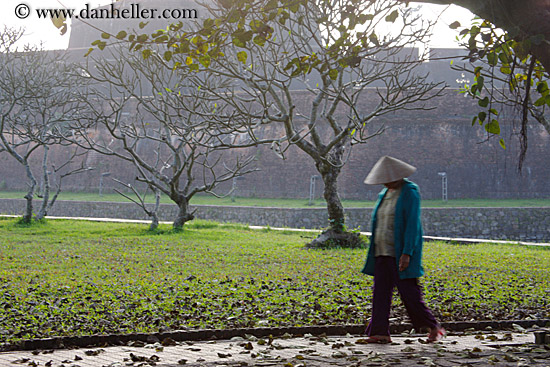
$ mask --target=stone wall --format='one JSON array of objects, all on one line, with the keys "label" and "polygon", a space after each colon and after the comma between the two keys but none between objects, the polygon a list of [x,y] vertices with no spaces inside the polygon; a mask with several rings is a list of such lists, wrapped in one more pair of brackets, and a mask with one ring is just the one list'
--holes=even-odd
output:
[{"label": "stone wall", "polygon": [[[460,238],[500,239],[530,241],[550,241],[550,208],[422,208],[424,235]],[[325,227],[327,223],[327,214],[325,208],[268,208],[225,206],[202,206],[194,206],[197,218],[222,222],[232,222],[266,226],[316,229]],[[49,214],[53,216],[134,219],[148,219],[141,209],[132,203],[59,201]],[[350,208],[346,210],[348,228],[359,228],[363,231],[370,231],[370,218],[372,209]],[[0,214],[22,215],[25,207],[25,201],[21,199],[0,199]],[[162,204],[159,212],[161,220],[171,221],[176,213],[176,206],[171,204]]]}]

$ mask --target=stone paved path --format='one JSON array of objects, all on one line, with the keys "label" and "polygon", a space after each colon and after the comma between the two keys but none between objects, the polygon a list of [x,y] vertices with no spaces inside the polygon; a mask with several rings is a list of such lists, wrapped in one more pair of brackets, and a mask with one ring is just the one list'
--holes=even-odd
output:
[{"label": "stone paved path", "polygon": [[106,367],[145,366],[173,367],[178,366],[274,366],[295,367],[328,366],[539,366],[550,366],[550,345],[534,345],[534,333],[473,332],[469,334],[449,335],[439,343],[426,344],[424,335],[393,336],[393,343],[386,345],[360,344],[364,336],[324,337],[311,336],[269,339],[243,338],[234,338],[230,340],[173,343],[169,340],[164,340],[165,347],[160,343],[98,348],[10,352],[0,353],[0,366]]}]

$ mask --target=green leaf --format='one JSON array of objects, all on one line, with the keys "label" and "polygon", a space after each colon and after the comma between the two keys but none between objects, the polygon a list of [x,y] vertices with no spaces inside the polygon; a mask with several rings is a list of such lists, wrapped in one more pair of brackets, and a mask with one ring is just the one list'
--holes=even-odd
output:
[{"label": "green leaf", "polygon": [[233,11],[232,9],[226,17],[228,23],[236,23],[240,21],[239,13],[233,9]]},{"label": "green leaf", "polygon": [[546,81],[542,81],[537,83],[537,91],[542,94],[549,91],[549,89]]},{"label": "green leaf", "polygon": [[195,44],[196,45],[197,45],[204,40],[203,39],[203,38],[199,36],[195,36],[191,39],[191,43]]},{"label": "green leaf", "polygon": [[262,27],[263,23],[258,20],[251,20],[249,24],[251,29],[256,32],[257,31]]},{"label": "green leaf", "polygon": [[192,58],[188,56],[187,58],[186,56],[186,65],[191,65],[193,64],[193,60]]},{"label": "green leaf", "polygon": [[65,16],[61,16],[55,17],[55,16],[50,18],[55,27],[59,29],[61,35],[64,35],[67,31],[66,17]]},{"label": "green leaf", "polygon": [[199,61],[203,66],[208,67],[210,66],[211,60],[210,56],[208,55],[203,56],[199,57]]},{"label": "green leaf", "polygon": [[499,143],[502,148],[503,149],[505,150],[506,149],[506,145],[504,141],[505,140],[501,138],[499,142]]},{"label": "green leaf", "polygon": [[85,55],[83,56],[85,57],[89,56],[94,49],[95,48],[89,48]]},{"label": "green leaf", "polygon": [[123,31],[119,31],[115,37],[120,40],[122,40],[127,37],[127,32]]},{"label": "green leaf", "polygon": [[516,78],[510,78],[509,84],[509,88],[512,93],[517,87],[518,89],[518,82]]},{"label": "green leaf", "polygon": [[238,38],[233,38],[232,43],[236,46],[241,48],[245,48],[247,47],[246,43],[245,43]]},{"label": "green leaf", "polygon": [[173,53],[170,51],[166,51],[163,56],[165,60],[169,62],[172,58]]},{"label": "green leaf", "polygon": [[456,29],[461,26],[460,22],[456,21],[455,21],[449,25],[449,28],[452,29]]},{"label": "green leaf", "polygon": [[547,97],[543,96],[541,97],[535,101],[534,106],[538,107],[542,106],[546,104],[546,98]]},{"label": "green leaf", "polygon": [[215,24],[214,20],[209,18],[208,18],[203,21],[203,28],[212,28]]},{"label": "green leaf", "polygon": [[148,49],[146,49],[142,51],[142,55],[143,59],[148,59],[152,54],[153,53],[152,50]]},{"label": "green leaf", "polygon": [[485,112],[480,112],[478,115],[478,117],[481,123],[484,122],[487,116],[487,113]]},{"label": "green leaf", "polygon": [[491,122],[490,122],[485,125],[485,129],[488,133],[496,135],[499,135],[500,133],[500,127],[499,123],[496,119],[492,119]]},{"label": "green leaf", "polygon": [[178,51],[179,53],[183,53],[185,54],[189,52],[190,50],[189,42],[187,40],[183,40],[178,47]]},{"label": "green leaf", "polygon": [[147,24],[150,22],[140,22],[139,24],[139,28],[142,29],[147,26]]},{"label": "green leaf", "polygon": [[238,59],[242,64],[246,64],[247,59],[248,55],[246,51],[241,51],[237,53],[237,57]]},{"label": "green leaf", "polygon": [[377,46],[381,46],[380,45],[378,38],[374,32],[369,35],[369,40],[374,44]]},{"label": "green leaf", "polygon": [[183,26],[183,22],[179,21],[181,22],[173,23],[171,23],[168,28],[170,30],[176,32],[180,30]]},{"label": "green leaf", "polygon": [[477,77],[477,80],[478,90],[481,92],[483,88],[484,84],[484,78],[482,76],[478,76],[480,77]]},{"label": "green leaf", "polygon": [[278,13],[275,11],[273,11],[269,13],[268,20],[271,21],[272,21],[277,17]]},{"label": "green leaf", "polygon": [[168,35],[165,34],[161,36],[156,38],[155,41],[157,43],[161,43],[165,42],[169,39]]},{"label": "green leaf", "polygon": [[478,120],[478,116],[475,116],[472,120],[472,125],[473,127]]},{"label": "green leaf", "polygon": [[476,49],[477,43],[476,39],[474,34],[470,34],[470,37],[468,43],[468,47],[471,51],[472,50]]},{"label": "green leaf", "polygon": [[487,58],[489,65],[494,66],[496,66],[498,62],[498,58],[496,54],[497,53],[491,52],[487,54]]},{"label": "green leaf", "polygon": [[398,11],[396,10],[395,9],[392,13],[385,17],[385,20],[388,22],[394,23],[398,17],[399,15]]},{"label": "green leaf", "polygon": [[332,80],[336,80],[338,76],[339,73],[337,69],[331,69],[329,72],[329,76]]},{"label": "green leaf", "polygon": [[478,101],[478,105],[481,107],[487,107],[489,104],[489,98],[487,97],[484,98]]},{"label": "green leaf", "polygon": [[264,10],[266,11],[270,11],[276,9],[278,6],[278,0],[269,0],[267,4],[265,5]]},{"label": "green leaf", "polygon": [[232,38],[233,44],[237,46],[238,47],[244,48],[246,47],[246,43],[251,40],[253,36],[253,32],[251,31],[246,31],[238,30],[232,34]]},{"label": "green leaf", "polygon": [[481,74],[482,69],[483,71],[483,67],[479,66],[474,69],[474,73],[476,77],[476,78],[480,76]]},{"label": "green leaf", "polygon": [[502,51],[504,52],[500,52],[498,56],[499,60],[505,65],[507,65],[511,62],[510,61],[509,57],[506,51]]},{"label": "green leaf", "polygon": [[285,25],[286,22],[290,17],[289,13],[285,11],[282,11],[280,16],[278,20],[278,21],[281,25]]},{"label": "green leaf", "polygon": [[254,37],[253,42],[259,46],[262,47],[265,45],[266,41],[267,40],[263,37],[258,35],[259,36]]},{"label": "green leaf", "polygon": [[511,69],[509,67],[505,66],[504,66],[500,68],[500,70],[502,73],[507,75],[511,74]]},{"label": "green leaf", "polygon": [[104,50],[104,49],[106,46],[107,45],[106,42],[99,42],[97,45],[100,50]]},{"label": "green leaf", "polygon": [[111,36],[109,33],[103,32],[101,35],[102,38],[105,39],[109,39]]}]

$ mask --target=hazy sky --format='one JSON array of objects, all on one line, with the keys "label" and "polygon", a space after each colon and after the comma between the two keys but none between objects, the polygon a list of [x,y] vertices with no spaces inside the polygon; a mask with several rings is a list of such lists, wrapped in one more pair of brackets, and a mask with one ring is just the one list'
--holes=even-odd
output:
[{"label": "hazy sky", "polygon": [[[26,31],[24,42],[34,44],[43,40],[45,49],[62,49],[67,47],[69,39],[68,33],[63,36],[59,35],[59,30],[53,26],[49,19],[39,19],[34,12],[37,7],[42,8],[61,8],[65,6],[69,8],[80,9],[84,8],[86,4],[90,4],[91,8],[101,5],[110,4],[111,0],[1,0],[0,6],[1,22],[5,25],[13,27],[25,27]],[[433,39],[431,45],[433,47],[459,47],[455,40],[457,32],[449,29],[448,25],[457,20],[464,25],[468,24],[473,17],[471,13],[459,7],[453,6],[448,7],[446,6],[428,5],[424,4],[422,7],[422,12],[426,18],[434,19],[441,15],[438,25],[435,30]],[[20,15],[25,14],[27,7],[31,9],[31,13],[29,17],[23,20],[19,19],[16,15],[17,8]],[[161,0],[158,4],[162,4]],[[24,4],[23,8],[20,4]]]}]

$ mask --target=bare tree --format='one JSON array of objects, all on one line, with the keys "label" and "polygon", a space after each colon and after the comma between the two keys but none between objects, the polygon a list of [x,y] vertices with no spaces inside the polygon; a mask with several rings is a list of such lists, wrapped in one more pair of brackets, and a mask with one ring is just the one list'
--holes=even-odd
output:
[{"label": "bare tree", "polygon": [[[283,158],[288,158],[288,148],[294,145],[311,157],[324,182],[324,197],[327,203],[330,229],[315,241],[315,245],[330,244],[344,246],[357,243],[357,237],[345,231],[345,214],[338,193],[337,179],[355,144],[362,144],[382,132],[383,128],[373,129],[370,123],[383,115],[405,109],[428,109],[427,102],[438,95],[442,89],[441,85],[427,82],[425,75],[420,75],[414,70],[421,62],[417,49],[410,47],[421,43],[429,33],[430,25],[421,22],[411,9],[398,7],[394,1],[358,2],[351,0],[323,0],[284,2],[259,0],[246,2],[221,2],[208,8],[212,15],[190,36],[173,26],[152,36],[158,40],[169,39],[164,55],[170,67],[196,73],[192,80],[205,95],[192,109],[203,118],[215,122],[217,126],[239,125],[240,131],[246,131],[253,141],[262,137],[274,140],[272,147]],[[222,78],[231,82],[226,88],[208,83],[209,77]],[[219,112],[216,106],[220,103],[231,107]],[[150,49],[146,48],[142,55],[150,54]]]},{"label": "bare tree", "polygon": [[[85,165],[85,161],[81,159],[87,152],[82,150],[77,147],[69,147],[72,153],[65,158],[62,163],[58,165],[48,162],[48,156],[47,152],[43,156],[41,169],[42,171],[42,181],[40,191],[35,195],[42,200],[42,204],[36,216],[37,221],[43,219],[53,207],[62,190],[62,183],[64,178],[89,171],[95,169]],[[65,141],[61,140],[60,145],[66,145]],[[44,149],[49,151],[50,147],[45,145]],[[55,187],[53,195],[51,197],[51,189]],[[81,164],[75,164],[79,162]]]},{"label": "bare tree", "polygon": [[146,193],[148,192],[142,193],[138,190],[131,184],[125,183],[115,178],[114,177],[114,181],[124,186],[128,189],[132,191],[133,196],[129,195],[121,190],[115,189],[116,192],[127,199],[139,206],[151,219],[151,223],[149,229],[152,231],[158,228],[159,224],[158,210],[160,206],[161,192],[157,187],[150,185],[146,188],[154,193],[155,200],[154,205],[148,206],[146,202]]},{"label": "bare tree", "polygon": [[[62,178],[86,170],[85,168],[70,168],[69,163],[75,156],[68,157],[67,162],[57,168],[49,164],[49,152],[52,145],[62,144],[63,131],[79,109],[73,97],[77,86],[75,82],[72,66],[64,62],[63,52],[46,52],[36,48],[27,46],[22,50],[18,50],[15,45],[22,35],[24,31],[5,28],[0,34],[0,150],[8,153],[24,167],[28,180],[27,203],[23,221],[29,223],[33,214],[33,202],[37,181],[31,159],[34,155],[42,154],[41,168],[43,184],[41,207],[36,216],[37,221],[44,218],[55,201],[61,189],[60,183]],[[61,174],[57,188],[57,194],[50,201],[50,191],[49,172],[50,168]]]},{"label": "bare tree", "polygon": [[[224,128],[214,128],[211,122],[192,112],[193,106],[200,103],[205,93],[186,82],[186,75],[179,70],[173,70],[166,67],[163,60],[154,52],[146,59],[139,55],[120,49],[105,51],[104,58],[95,60],[93,67],[87,66],[81,72],[91,85],[83,98],[88,104],[89,112],[81,117],[70,139],[83,148],[94,150],[102,154],[117,157],[133,165],[137,172],[136,180],[168,196],[180,208],[172,226],[178,230],[195,217],[189,207],[189,200],[198,193],[208,193],[217,195],[214,190],[219,184],[256,170],[253,166],[254,156],[246,151],[239,153],[234,150],[253,147],[256,143],[246,140],[242,141],[237,131],[228,125]],[[229,149],[233,150],[230,155],[231,161],[226,156]]]}]

